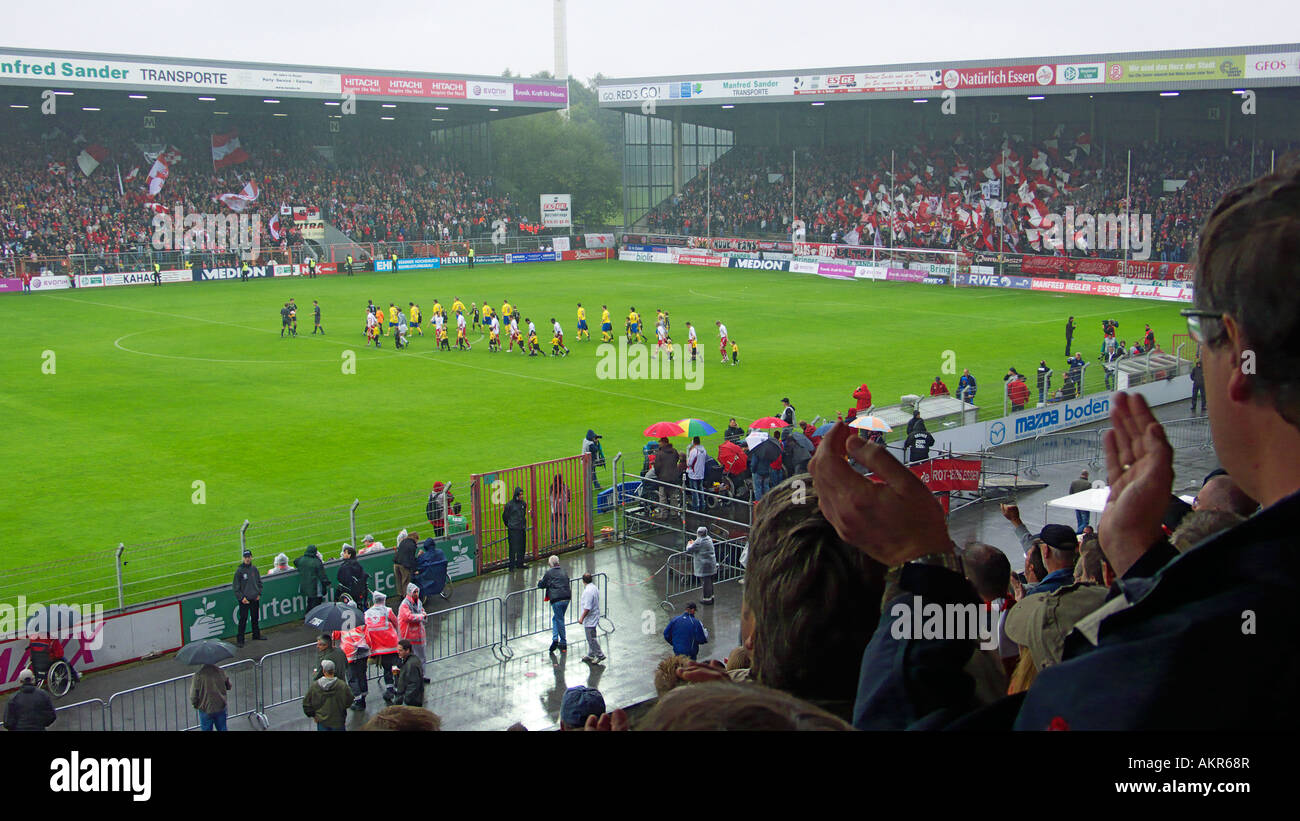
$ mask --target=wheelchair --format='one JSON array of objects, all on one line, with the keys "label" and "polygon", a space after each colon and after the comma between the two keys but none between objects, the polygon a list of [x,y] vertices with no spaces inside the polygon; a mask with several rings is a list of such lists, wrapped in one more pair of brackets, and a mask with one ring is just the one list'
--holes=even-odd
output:
[{"label": "wheelchair", "polygon": [[54,697],[59,698],[65,696],[80,678],[76,672],[64,658],[62,642],[55,639],[33,639],[28,643],[29,662],[28,669],[32,670],[36,678],[35,683],[38,688],[43,688]]}]

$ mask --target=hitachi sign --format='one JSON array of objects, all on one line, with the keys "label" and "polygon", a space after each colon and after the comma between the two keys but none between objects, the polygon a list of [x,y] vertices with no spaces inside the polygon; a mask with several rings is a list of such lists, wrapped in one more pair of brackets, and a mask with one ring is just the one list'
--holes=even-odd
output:
[{"label": "hitachi sign", "polygon": [[1066,404],[1053,408],[1045,409],[1017,418],[1015,422],[1015,438],[1019,439],[1022,435],[1045,431],[1064,424],[1069,425],[1095,421],[1105,416],[1109,412],[1110,398],[1094,398]]}]

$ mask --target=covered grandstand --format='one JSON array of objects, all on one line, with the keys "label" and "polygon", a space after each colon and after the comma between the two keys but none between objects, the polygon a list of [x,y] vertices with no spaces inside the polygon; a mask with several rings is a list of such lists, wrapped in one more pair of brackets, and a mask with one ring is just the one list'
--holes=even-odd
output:
[{"label": "covered grandstand", "polygon": [[[791,239],[796,218],[803,221],[808,242],[963,250],[1014,269],[1021,253],[1132,260],[1130,251],[1077,245],[1052,254],[1040,235],[1046,215],[1067,212],[1151,214],[1149,261],[1182,264],[1189,260],[1197,228],[1209,207],[1228,188],[1265,172],[1296,146],[1300,127],[1300,44],[1181,51],[1079,55],[709,75],[686,75],[602,80],[599,105],[624,113],[624,219],[634,235]],[[1074,274],[1070,264],[1056,263],[1052,273]],[[1102,263],[1096,273],[1117,273]]]},{"label": "covered grandstand", "polygon": [[[279,262],[295,262],[307,253],[327,262],[351,253],[359,260],[385,255],[397,243],[402,255],[446,253],[474,241],[489,247],[497,220],[507,227],[496,247],[511,239],[532,241],[540,231],[536,203],[514,203],[491,180],[491,122],[565,108],[569,99],[564,81],[192,60],[184,58],[0,49],[0,107],[5,113],[0,144],[0,264],[7,273],[78,273],[143,270],[155,263],[180,268],[185,260],[155,254],[147,231],[154,212],[179,206],[190,212],[238,210],[259,215],[266,234],[260,246]],[[198,264],[226,264],[219,254],[206,254]]]}]

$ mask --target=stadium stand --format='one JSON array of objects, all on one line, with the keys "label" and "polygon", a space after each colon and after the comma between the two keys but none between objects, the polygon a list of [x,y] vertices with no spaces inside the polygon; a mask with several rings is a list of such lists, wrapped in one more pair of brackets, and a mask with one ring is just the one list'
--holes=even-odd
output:
[{"label": "stadium stand", "polygon": [[[1027,252],[1042,213],[1063,214],[1070,205],[1079,213],[1122,213],[1126,184],[1125,147],[1111,147],[1106,161],[1084,132],[1068,138],[1060,128],[1054,137],[1033,142],[997,129],[944,141],[919,139],[866,152],[847,148],[797,149],[797,217],[806,220],[808,240],[854,244],[889,244],[890,212],[895,210],[894,243],[902,247],[998,251],[999,244],[981,183],[1004,184],[1013,219],[1002,241],[1003,250]],[[736,147],[723,156],[708,175],[697,176],[647,216],[647,228],[658,233],[789,238],[791,148]],[[1230,145],[1169,141],[1132,146],[1132,213],[1151,213],[1154,237],[1151,260],[1186,263],[1193,252],[1196,230],[1218,197],[1249,178],[1250,144],[1240,140]],[[1160,190],[1164,179],[1187,179],[1186,184],[1171,193]],[[897,178],[892,192],[897,209],[889,208],[891,148]],[[1089,256],[1123,256],[1123,252],[1093,250]],[[711,212],[712,227],[704,226]]]}]

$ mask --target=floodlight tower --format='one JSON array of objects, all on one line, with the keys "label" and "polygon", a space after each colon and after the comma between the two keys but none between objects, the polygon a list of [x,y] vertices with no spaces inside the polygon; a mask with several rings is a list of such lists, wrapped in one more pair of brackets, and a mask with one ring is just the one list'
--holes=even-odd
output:
[{"label": "floodlight tower", "polygon": [[[553,0],[554,6],[553,16],[554,20],[554,50],[555,76],[557,80],[565,81],[567,86],[568,73],[567,60],[567,0]],[[567,101],[567,87],[566,90],[566,106],[563,115],[567,120],[569,112]]]}]

